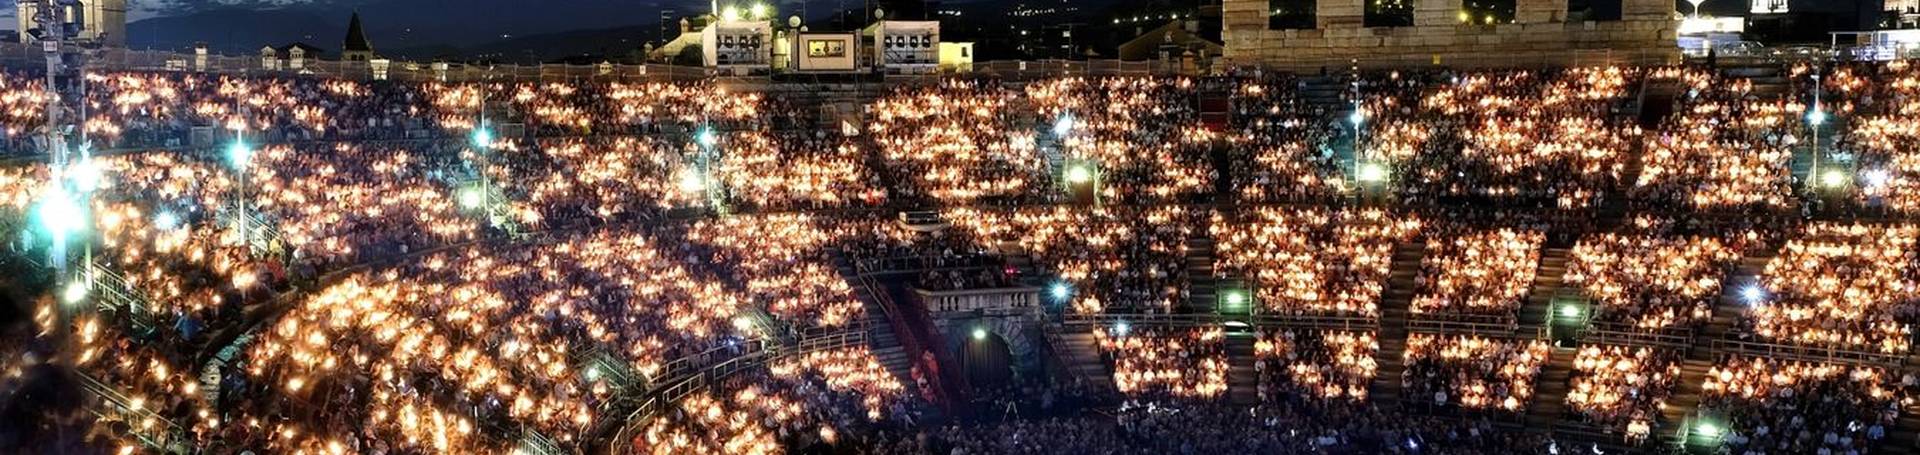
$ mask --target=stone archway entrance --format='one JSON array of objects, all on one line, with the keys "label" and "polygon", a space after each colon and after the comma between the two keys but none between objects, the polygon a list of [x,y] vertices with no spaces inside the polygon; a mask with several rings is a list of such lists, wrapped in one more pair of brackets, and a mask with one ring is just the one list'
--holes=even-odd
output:
[{"label": "stone archway entrance", "polygon": [[1014,374],[1014,359],[1007,339],[997,334],[982,329],[968,336],[961,346],[960,366],[969,384],[977,390],[989,391],[1001,389],[1013,384]]}]

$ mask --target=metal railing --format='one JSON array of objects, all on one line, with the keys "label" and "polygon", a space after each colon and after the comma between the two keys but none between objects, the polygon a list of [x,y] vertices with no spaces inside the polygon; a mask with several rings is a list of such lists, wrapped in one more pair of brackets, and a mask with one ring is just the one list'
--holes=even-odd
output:
[{"label": "metal railing", "polygon": [[800,340],[790,347],[775,347],[770,350],[760,350],[727,359],[681,377],[670,379],[661,387],[649,394],[623,422],[619,430],[607,441],[608,453],[623,454],[631,447],[631,443],[648,421],[666,411],[674,404],[697,392],[710,390],[727,378],[746,370],[760,368],[779,360],[821,351],[866,346],[868,339],[865,330],[849,330],[842,332]]},{"label": "metal railing", "polygon": [[1637,327],[1630,324],[1607,322],[1590,322],[1580,337],[1583,343],[1641,345],[1653,345],[1684,349],[1690,349],[1694,347],[1692,330],[1681,328],[1649,329]]},{"label": "metal railing", "polygon": [[1516,320],[1511,317],[1489,316],[1476,316],[1468,317],[1455,315],[1445,319],[1409,319],[1406,324],[1409,332],[1449,334],[1470,334],[1489,337],[1513,337],[1519,326]]},{"label": "metal railing", "polygon": [[[155,451],[166,453],[177,449],[174,445],[185,442],[186,430],[155,412],[152,407],[159,403],[136,402],[137,400],[124,395],[89,375],[79,374],[81,388],[94,398],[100,401],[100,405],[87,407],[102,421],[125,421],[127,434]],[[103,424],[102,428],[112,428]]]},{"label": "metal railing", "polygon": [[1712,344],[1713,352],[1721,354],[1740,354],[1777,359],[1788,359],[1812,362],[1876,366],[1891,368],[1898,368],[1906,364],[1907,357],[1903,354],[1884,353],[1825,347],[1814,347],[1735,340],[1714,340]]},{"label": "metal railing", "polygon": [[89,290],[96,308],[103,312],[112,313],[122,313],[133,327],[140,330],[151,330],[156,328],[157,317],[153,314],[151,301],[119,274],[113,271],[111,267],[92,262],[88,267],[86,274],[89,281]]}]

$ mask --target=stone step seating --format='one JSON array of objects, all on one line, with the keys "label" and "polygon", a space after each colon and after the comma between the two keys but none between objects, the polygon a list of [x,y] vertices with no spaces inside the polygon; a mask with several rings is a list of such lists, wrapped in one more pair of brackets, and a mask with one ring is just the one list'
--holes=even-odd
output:
[{"label": "stone step seating", "polygon": [[1552,301],[1562,290],[1564,277],[1570,260],[1571,248],[1547,248],[1542,250],[1541,256],[1531,290],[1518,315],[1518,322],[1523,333],[1532,333],[1549,324],[1553,315]]},{"label": "stone step seating", "polygon": [[1113,375],[1100,353],[1097,340],[1091,331],[1058,332],[1054,346],[1056,354],[1073,379],[1079,380],[1094,390],[1114,390]]},{"label": "stone step seating", "polygon": [[1549,361],[1534,381],[1535,393],[1531,400],[1526,418],[1529,428],[1553,428],[1555,424],[1564,420],[1569,409],[1565,402],[1570,386],[1574,360],[1577,356],[1577,348],[1556,348],[1551,351]]},{"label": "stone step seating", "polygon": [[868,344],[871,354],[904,385],[910,386],[914,383],[911,371],[913,360],[899,341],[896,329],[886,316],[887,311],[875,296],[873,291],[860,280],[851,263],[842,258],[836,261],[839,274],[853,290],[855,296],[862,304],[868,323]]},{"label": "stone step seating", "polygon": [[1381,346],[1376,356],[1376,375],[1370,388],[1371,401],[1378,403],[1397,403],[1401,401],[1402,376],[1404,372],[1404,355],[1406,346],[1408,309],[1415,292],[1414,283],[1424,256],[1424,243],[1408,242],[1396,245],[1390,268],[1390,274],[1379,305],[1379,332],[1376,338]]},{"label": "stone step seating", "polygon": [[1299,96],[1310,105],[1320,107],[1329,108],[1329,112],[1336,112],[1343,118],[1351,109],[1352,103],[1345,99],[1345,95],[1351,91],[1351,86],[1347,78],[1335,76],[1307,76],[1300,78],[1301,85]]},{"label": "stone step seating", "polygon": [[1255,365],[1257,359],[1255,353],[1255,336],[1250,333],[1235,333],[1226,336],[1226,350],[1230,367],[1227,392],[1229,402],[1238,405],[1253,405],[1259,402],[1258,384],[1259,380]]},{"label": "stone step seating", "polygon": [[1210,237],[1196,236],[1186,241],[1186,273],[1190,283],[1188,299],[1186,303],[1189,313],[1212,313],[1216,311],[1218,281],[1214,273],[1215,249],[1214,241]]}]

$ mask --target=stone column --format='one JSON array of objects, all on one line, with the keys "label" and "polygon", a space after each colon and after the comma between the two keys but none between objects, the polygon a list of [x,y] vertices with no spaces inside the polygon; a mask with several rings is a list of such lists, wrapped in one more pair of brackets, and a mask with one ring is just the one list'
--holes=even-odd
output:
[{"label": "stone column", "polygon": [[1563,0],[1516,0],[1516,13],[1515,22],[1521,24],[1557,23],[1566,21],[1567,2]]},{"label": "stone column", "polygon": [[1416,27],[1441,27],[1461,24],[1458,18],[1463,8],[1462,0],[1417,0],[1414,21]]},{"label": "stone column", "polygon": [[1317,0],[1316,13],[1316,27],[1323,30],[1359,28],[1364,26],[1365,4],[1366,0]]}]

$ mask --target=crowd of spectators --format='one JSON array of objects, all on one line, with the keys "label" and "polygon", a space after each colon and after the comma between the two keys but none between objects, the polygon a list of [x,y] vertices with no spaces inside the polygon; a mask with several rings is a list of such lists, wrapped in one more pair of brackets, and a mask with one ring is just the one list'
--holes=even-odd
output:
[{"label": "crowd of spectators", "polygon": [[1903,402],[1911,396],[1915,382],[1910,373],[1897,385],[1889,372],[1880,368],[1734,356],[1709,371],[1702,388],[1704,396],[1700,408],[1725,420],[1728,428],[1721,437],[1726,453],[1788,453],[1851,454],[1866,453],[1880,447],[1898,416]]},{"label": "crowd of spectators", "polygon": [[1817,223],[1808,225],[1790,239],[1761,274],[1761,288],[1745,292],[1750,308],[1744,324],[1759,339],[1787,344],[1888,354],[1905,354],[1911,350],[1912,324],[1920,305],[1920,251],[1916,251],[1916,242],[1920,240],[1920,226],[1835,223]]},{"label": "crowd of spectators", "polygon": [[1378,302],[1389,274],[1394,248],[1418,232],[1421,224],[1417,219],[1396,217],[1383,210],[1375,209],[1334,212],[1322,209],[1256,209],[1236,212],[1216,211],[1211,228],[1215,246],[1214,274],[1223,277],[1245,277],[1257,290],[1256,297],[1263,313],[1289,315],[1345,315],[1376,318]]},{"label": "crowd of spectators", "polygon": [[1637,347],[1590,345],[1581,348],[1575,358],[1566,403],[1572,415],[1590,424],[1624,434],[1631,441],[1643,441],[1650,437],[1653,429],[1681,376],[1678,352],[1669,349]]},{"label": "crowd of spectators", "polygon": [[1188,201],[1197,194],[1213,191],[1213,182],[1219,178],[1208,151],[1216,133],[1199,124],[1195,81],[1188,78],[1096,78],[1064,77],[1026,85],[1025,101],[1032,104],[1039,121],[1049,126],[1041,137],[1043,150],[1056,149],[1064,167],[1055,171],[1071,184],[1075,166],[1091,167],[1088,172],[1096,175],[1101,200],[1111,203],[1159,203]]},{"label": "crowd of spectators", "polygon": [[877,363],[865,348],[843,348],[802,354],[793,359],[772,365],[766,373],[747,373],[727,377],[711,391],[701,390],[673,404],[673,409],[646,422],[631,442],[631,453],[666,454],[699,453],[749,453],[818,452],[849,443],[879,425],[911,423],[911,413],[903,407],[902,385]]},{"label": "crowd of spectators", "polygon": [[1806,131],[1799,128],[1801,113],[1807,112],[1807,104],[1788,96],[1755,94],[1752,79],[1730,78],[1701,68],[1659,69],[1648,76],[1654,79],[1679,81],[1687,90],[1685,97],[1677,101],[1676,114],[1666,119],[1657,132],[1648,135],[1642,158],[1642,169],[1631,193],[1647,207],[1680,204],[1703,210],[1734,211],[1773,211],[1794,205],[1792,168],[1793,148],[1801,145]]},{"label": "crowd of spectators", "polygon": [[1289,328],[1262,332],[1255,344],[1256,362],[1254,366],[1259,376],[1259,393],[1263,402],[1284,401],[1281,397],[1307,397],[1330,400],[1342,399],[1364,401],[1377,370],[1375,355],[1379,350],[1379,343],[1374,334],[1364,332],[1298,330]]},{"label": "crowd of spectators", "polygon": [[842,277],[828,248],[837,242],[838,234],[810,215],[792,214],[774,214],[697,221],[685,231],[683,241],[675,242],[689,257],[681,263],[706,265],[712,274],[738,284],[749,297],[779,318],[810,327],[842,327],[865,317],[864,307],[854,295],[852,286]]},{"label": "crowd of spectators", "polygon": [[220,431],[219,444],[273,449],[317,448],[334,441],[362,450],[466,451],[502,447],[500,427],[528,427],[570,444],[601,418],[601,406],[614,396],[621,375],[658,378],[670,360],[723,344],[735,330],[733,320],[749,300],[712,277],[699,274],[673,258],[674,251],[638,232],[604,231],[503,249],[485,245],[431,254],[400,267],[359,273],[304,299],[265,330],[228,374],[237,382],[223,387],[224,400],[237,406],[223,419],[205,419],[207,431]]},{"label": "crowd of spectators", "polygon": [[1231,155],[1235,196],[1242,202],[1325,201],[1353,183],[1341,175],[1339,153],[1336,149],[1336,139],[1347,125],[1329,115],[1326,108],[1309,103],[1300,95],[1305,83],[1295,78],[1281,75],[1269,75],[1261,78],[1231,79],[1231,113],[1228,151]]},{"label": "crowd of spectators", "polygon": [[[1627,68],[1579,68],[1553,71],[1505,71],[1457,73],[1419,97],[1383,96],[1367,99],[1357,117],[1365,126],[1361,140],[1366,160],[1394,168],[1403,198],[1414,200],[1463,199],[1469,201],[1506,201],[1572,209],[1596,206],[1623,176],[1629,151],[1641,133],[1637,127],[1611,114],[1643,77],[1640,70]],[[1379,86],[1396,87],[1397,78]]]},{"label": "crowd of spectators", "polygon": [[1431,234],[1415,285],[1418,290],[1410,308],[1413,314],[1426,318],[1449,318],[1487,316],[1502,320],[1512,320],[1532,288],[1545,235],[1537,231],[1523,231],[1503,228],[1496,230],[1464,230],[1448,236],[1446,232]]},{"label": "crowd of spectators", "polygon": [[982,425],[959,425],[891,435],[855,453],[965,455],[990,454],[1031,455],[1058,453],[1080,453],[1102,455],[1153,454],[1262,453],[1483,454],[1570,453],[1587,448],[1562,445],[1542,435],[1502,430],[1486,419],[1436,418],[1384,412],[1376,408],[1346,404],[1245,407],[1224,405],[1151,403],[1126,407],[1111,416],[1080,416],[1011,421]]},{"label": "crowd of spectators", "polygon": [[1031,120],[1021,120],[1014,93],[994,81],[946,81],[937,85],[901,88],[871,105],[870,133],[888,167],[887,171],[901,198],[930,200],[953,204],[1031,201],[1033,196],[1051,187],[1046,161],[1038,149],[1038,132],[1030,128]]},{"label": "crowd of spectators", "polygon": [[1495,410],[1511,413],[1525,412],[1523,408],[1534,394],[1534,382],[1546,362],[1551,347],[1543,340],[1498,340],[1472,335],[1435,335],[1415,333],[1409,334],[1406,344],[1402,395],[1410,405],[1431,405],[1430,409]]},{"label": "crowd of spectators", "polygon": [[1226,378],[1229,367],[1225,349],[1225,332],[1219,328],[1198,329],[1146,328],[1135,329],[1102,327],[1095,330],[1097,346],[1112,366],[1114,385],[1122,394],[1149,399],[1182,398],[1215,398],[1223,396],[1227,388]]},{"label": "crowd of spectators", "polygon": [[1079,313],[1095,314],[1104,312],[1163,313],[1187,302],[1190,292],[1186,250],[1188,240],[1201,230],[1204,212],[1181,206],[1146,208],[1083,208],[1056,206],[1012,210],[958,209],[948,210],[945,217],[956,227],[985,242],[1011,242],[1040,266],[1042,275],[1057,277],[1072,292],[1069,308]]},{"label": "crowd of spectators", "polygon": [[1829,92],[1848,95],[1841,99],[1843,111],[1854,115],[1853,123],[1836,140],[1836,149],[1855,152],[1857,174],[1853,180],[1860,189],[1859,197],[1868,207],[1883,208],[1895,213],[1910,214],[1920,210],[1920,178],[1920,142],[1920,119],[1914,118],[1920,111],[1920,78],[1909,61],[1894,61],[1875,68],[1840,68],[1828,77]]},{"label": "crowd of spectators", "polygon": [[[626,415],[609,413],[634,385],[677,372],[675,361],[713,349],[740,351],[767,328],[748,316],[762,309],[781,327],[847,328],[868,317],[839,260],[859,271],[914,270],[914,284],[931,290],[1031,284],[996,254],[1027,257],[1075,313],[1180,312],[1192,292],[1188,242],[1212,236],[1217,278],[1247,278],[1263,314],[1376,317],[1396,244],[1428,236],[1411,308],[1416,318],[1512,318],[1530,290],[1543,245],[1568,222],[1515,216],[1510,200],[1558,209],[1593,209],[1614,197],[1636,144],[1648,146],[1633,198],[1710,209],[1775,209],[1795,205],[1790,171],[1806,87],[1781,95],[1754,92],[1753,82],[1696,69],[1610,69],[1394,74],[1363,79],[1355,117],[1339,119],[1301,99],[1302,82],[1282,76],[1227,79],[1232,114],[1224,131],[1203,124],[1198,99],[1221,79],[1063,77],[1018,86],[984,79],[899,88],[871,104],[867,125],[832,131],[775,96],[696,83],[399,83],[147,73],[90,74],[88,134],[103,152],[63,171],[92,187],[86,229],[101,272],[85,285],[58,281],[34,308],[37,331],[71,333],[73,366],[121,394],[118,415],[102,419],[120,434],[186,433],[193,447],[211,451],[475,452],[505,450],[533,432],[572,447]],[[962,448],[964,453],[1084,447],[1090,452],[1300,449],[1433,453],[1539,449],[1525,443],[1499,447],[1486,430],[1327,404],[1366,401],[1379,343],[1372,332],[1261,332],[1255,350],[1265,403],[1321,402],[1324,407],[1244,412],[1202,404],[1124,409],[1118,419],[1069,419],[1002,424],[1033,439],[961,429],[875,451]],[[1789,239],[1763,274],[1743,329],[1761,341],[1892,354],[1910,352],[1920,229],[1904,224],[1814,224]],[[905,388],[863,348],[798,355],[678,403],[633,441],[640,450],[669,453],[833,446],[864,425],[904,417]],[[1691,233],[1587,235],[1574,249],[1566,280],[1598,303],[1597,319],[1653,330],[1703,322],[1733,260],[1763,235],[1690,227]],[[1884,371],[1738,358],[1707,382],[1715,407],[1804,409],[1804,420],[1736,411],[1739,447],[1846,452],[1879,438],[1895,414]],[[1548,348],[1543,342],[1413,334],[1408,340],[1405,397],[1442,408],[1518,410],[1528,401]],[[1901,64],[1827,70],[1828,109],[1860,119],[1839,143],[1860,151],[1860,195],[1907,212],[1913,78]],[[1121,391],[1136,398],[1202,402],[1225,396],[1228,363],[1221,329],[1111,328],[1097,332]],[[1580,418],[1643,438],[1678,372],[1672,356],[1649,348],[1597,347],[1581,350],[1568,402]],[[1252,203],[1317,202],[1349,189],[1335,147],[1357,126],[1360,163],[1389,163],[1403,200],[1427,209],[1198,208],[1215,191]],[[33,153],[49,95],[34,77],[0,76],[0,146],[10,153]],[[0,167],[0,230],[26,233],[55,176],[45,164]],[[1613,111],[1643,79],[1681,82],[1680,114],[1646,136]],[[951,206],[934,213],[948,230],[862,216],[891,204]],[[1035,206],[1083,178],[1093,178],[1102,207]],[[369,264],[304,296],[274,300],[293,283]],[[128,152],[204,142],[201,128],[234,150]],[[68,294],[97,306],[57,326]],[[673,216],[734,208],[755,214],[672,222]],[[232,362],[207,362],[227,341],[243,348]],[[29,233],[11,252],[40,255]],[[1114,445],[1130,438],[1165,438],[1129,448]],[[1792,67],[1786,78],[1798,81],[1817,69]],[[1464,200],[1498,207],[1432,206]],[[1256,437],[1221,439],[1229,427]]]},{"label": "crowd of spectators", "polygon": [[1694,328],[1711,318],[1713,307],[1721,296],[1722,277],[1729,273],[1740,256],[1740,251],[1713,238],[1685,237],[1676,238],[1626,234],[1607,233],[1586,237],[1573,248],[1564,278],[1566,285],[1576,286],[1580,293],[1594,302],[1593,320],[1619,324],[1639,330],[1656,331],[1672,328]]}]

